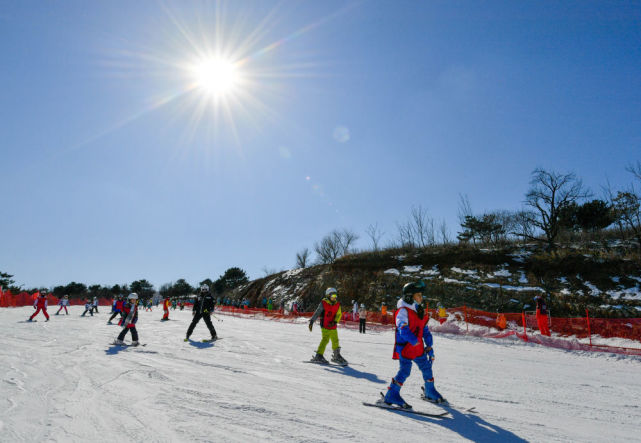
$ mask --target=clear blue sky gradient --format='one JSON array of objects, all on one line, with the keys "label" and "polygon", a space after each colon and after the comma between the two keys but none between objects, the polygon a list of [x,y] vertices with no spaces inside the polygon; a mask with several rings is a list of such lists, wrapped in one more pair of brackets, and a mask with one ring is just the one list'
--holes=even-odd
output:
[{"label": "clear blue sky gradient", "polygon": [[[161,3],[148,1],[50,1],[0,1],[1,98],[0,103],[0,155],[2,198],[0,268],[25,286],[53,286],[73,281],[108,285],[146,278],[156,285],[182,278],[193,284],[207,277],[215,279],[231,266],[240,266],[256,279],[264,270],[293,269],[296,251],[309,247],[334,228],[349,228],[361,235],[358,248],[369,248],[366,227],[377,222],[387,244],[397,237],[396,223],[406,221],[412,206],[423,205],[437,221],[445,220],[455,238],[459,193],[468,195],[474,211],[521,208],[532,170],[537,167],[578,174],[598,197],[607,179],[617,189],[632,181],[624,166],[641,159],[641,2],[540,1],[386,1],[368,2],[258,1]],[[220,45],[245,62],[242,68],[251,85],[239,90],[227,110],[204,105],[201,90],[184,91],[187,81],[181,66],[204,47]]]}]

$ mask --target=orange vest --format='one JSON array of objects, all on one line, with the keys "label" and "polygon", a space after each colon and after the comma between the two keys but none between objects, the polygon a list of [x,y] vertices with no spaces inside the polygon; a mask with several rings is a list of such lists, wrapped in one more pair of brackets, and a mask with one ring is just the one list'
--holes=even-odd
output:
[{"label": "orange vest", "polygon": [[423,330],[429,319],[429,317],[426,312],[422,320],[414,310],[406,308],[399,308],[395,313],[394,317],[395,321],[400,309],[406,309],[408,316],[408,325],[411,332],[416,336],[418,340],[416,345],[412,345],[408,342],[398,342],[399,338],[399,334],[397,330],[395,341],[393,359],[399,359],[399,355],[397,351],[397,345],[404,345],[400,355],[405,358],[410,359],[414,359],[420,356],[424,353]]},{"label": "orange vest", "polygon": [[322,300],[323,308],[323,316],[321,320],[321,327],[325,329],[336,329],[337,325],[335,321],[336,316],[340,307],[340,303],[331,304],[324,299]]}]

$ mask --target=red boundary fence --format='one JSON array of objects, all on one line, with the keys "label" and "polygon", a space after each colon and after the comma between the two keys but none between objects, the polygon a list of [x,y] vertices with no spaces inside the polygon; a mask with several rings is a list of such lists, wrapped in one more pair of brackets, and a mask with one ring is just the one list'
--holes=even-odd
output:
[{"label": "red boundary fence", "polygon": [[[37,297],[39,293],[30,294],[26,292],[22,292],[14,295],[9,291],[3,292],[5,293],[0,292],[0,307],[20,307],[33,305],[34,301]],[[69,299],[69,305],[75,306],[76,305],[85,305],[85,299],[79,298]],[[50,306],[57,305],[60,299],[48,293],[48,305]],[[106,298],[99,298],[98,301],[100,306],[110,306],[112,302],[112,299]]]},{"label": "red boundary fence", "polygon": [[[604,338],[621,338],[641,342],[641,323],[641,318],[614,319],[596,318],[587,317],[573,318],[563,318],[551,317],[550,331],[556,334],[553,338],[531,333],[538,330],[536,316],[523,313],[510,313],[496,314],[463,306],[447,309],[448,319],[446,323],[430,327],[435,332],[466,334],[491,338],[504,338],[515,336],[525,341],[562,349],[609,352],[630,355],[641,355],[641,343],[639,348],[621,347],[593,344],[591,340],[595,335]],[[217,306],[216,313],[240,317],[251,317],[290,322],[296,322],[301,318],[308,318],[312,316],[312,312],[292,313],[256,308],[239,308],[228,306]],[[385,317],[379,312],[367,312],[367,329],[376,331],[394,329],[393,314],[388,313]],[[354,319],[351,312],[345,312],[341,321],[342,326],[352,329],[358,329],[358,316]],[[481,331],[470,331],[469,325],[477,325],[492,329]],[[438,319],[437,310],[429,310],[431,318]],[[505,328],[501,328],[500,315],[505,317]],[[590,343],[581,343],[577,339],[589,338]],[[575,340],[567,340],[574,335]]]},{"label": "red boundary fence", "polygon": [[[630,355],[641,355],[641,348],[617,347],[592,343],[592,337],[597,336],[604,338],[620,338],[641,342],[641,318],[591,318],[587,309],[585,317],[571,318],[550,317],[549,322],[551,332],[555,333],[555,337],[545,337],[538,334],[528,334],[527,330],[538,331],[536,316],[525,313],[508,313],[496,314],[463,306],[447,309],[448,319],[446,323],[431,327],[434,332],[469,334],[493,338],[504,338],[515,335],[523,340],[559,348],[611,352]],[[308,318],[312,316],[311,312],[293,313],[256,308],[237,308],[229,306],[218,306],[215,312],[227,315],[259,317],[273,320],[295,322],[301,317]],[[37,293],[31,294],[25,292],[15,295],[8,291],[0,294],[0,307],[17,307],[33,305]],[[384,314],[369,311],[367,317],[367,329],[377,331],[394,328],[393,313]],[[352,312],[345,312],[341,321],[342,326],[353,329],[358,329],[358,316],[353,318]],[[469,330],[469,324],[493,329],[481,332]],[[99,298],[99,306],[111,306],[112,299]],[[589,343],[585,344],[577,341],[560,338],[573,336],[579,339],[588,338]],[[57,305],[59,298],[49,294],[48,298],[50,306]],[[84,299],[70,299],[70,305],[84,305]],[[431,318],[438,319],[436,310],[428,309]],[[459,326],[465,323],[465,331]]]}]

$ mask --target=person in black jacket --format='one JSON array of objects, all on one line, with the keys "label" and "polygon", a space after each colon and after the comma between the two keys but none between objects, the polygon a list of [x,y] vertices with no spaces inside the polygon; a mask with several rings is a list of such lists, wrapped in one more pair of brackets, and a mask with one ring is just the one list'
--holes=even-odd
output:
[{"label": "person in black jacket", "polygon": [[185,341],[188,341],[196,325],[200,320],[202,318],[207,326],[211,334],[211,339],[212,341],[217,339],[217,334],[210,317],[211,313],[213,313],[215,304],[215,300],[210,291],[208,285],[203,284],[200,289],[200,296],[195,300],[192,313],[193,319],[187,331]]}]

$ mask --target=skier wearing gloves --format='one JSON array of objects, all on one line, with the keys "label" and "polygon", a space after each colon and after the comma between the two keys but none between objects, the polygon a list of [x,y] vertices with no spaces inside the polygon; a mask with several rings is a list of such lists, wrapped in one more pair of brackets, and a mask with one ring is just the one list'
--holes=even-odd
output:
[{"label": "skier wearing gloves", "polygon": [[211,335],[211,341],[215,341],[217,338],[217,333],[211,321],[210,315],[213,313],[215,305],[215,300],[211,293],[208,284],[203,284],[200,288],[200,295],[194,303],[192,312],[193,318],[191,323],[187,331],[184,341],[188,341],[196,325],[200,320],[202,318],[208,328]]},{"label": "skier wearing gloves", "polygon": [[34,300],[34,308],[37,311],[32,315],[31,315],[28,321],[32,321],[37,316],[40,311],[42,311],[47,320],[44,321],[49,321],[49,316],[47,312],[47,308],[48,302],[46,293],[40,293],[38,297]]},{"label": "skier wearing gloves", "polygon": [[421,304],[426,284],[420,280],[415,283],[409,283],[404,286],[402,291],[403,297],[398,303],[395,315],[396,328],[393,358],[399,360],[400,369],[393,379],[384,398],[384,402],[389,405],[397,405],[403,408],[411,408],[400,395],[400,390],[410,373],[414,361],[422,372],[424,383],[424,399],[436,403],[446,403],[446,401],[435,388],[432,370],[432,363],[434,359],[433,340],[427,324],[429,317]]},{"label": "skier wearing gloves", "polygon": [[122,308],[123,310],[124,301],[122,295],[118,295],[114,301],[112,307],[112,314],[107,323],[108,324],[112,324],[112,320],[119,314],[123,317]]},{"label": "skier wearing gloves", "polygon": [[132,341],[132,346],[138,346],[139,344],[137,331],[135,325],[137,321],[138,317],[137,305],[138,301],[138,295],[135,293],[131,293],[128,297],[127,303],[124,304],[123,311],[125,317],[122,330],[113,344],[120,345],[124,345],[124,339],[128,331],[131,331]]},{"label": "skier wearing gloves", "polygon": [[59,315],[63,308],[64,308],[66,315],[70,314],[68,312],[67,306],[69,305],[68,295],[63,295],[65,296],[61,299],[60,299],[58,304],[60,307],[58,311],[57,311],[55,315]]},{"label": "skier wearing gloves", "polygon": [[337,325],[342,316],[341,306],[337,299],[337,290],[331,286],[325,292],[326,297],[322,299],[318,307],[309,321],[309,330],[312,331],[314,321],[320,316],[322,338],[315,355],[310,362],[325,364],[330,364],[325,358],[323,354],[328,343],[331,339],[332,344],[333,354],[331,361],[344,366],[349,363],[341,356],[337,329]]}]

